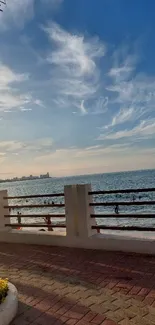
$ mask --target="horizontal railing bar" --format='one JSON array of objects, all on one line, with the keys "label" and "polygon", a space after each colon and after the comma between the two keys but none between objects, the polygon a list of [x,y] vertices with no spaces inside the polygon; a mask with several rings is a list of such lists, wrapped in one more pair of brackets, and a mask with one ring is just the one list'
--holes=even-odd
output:
[{"label": "horizontal railing bar", "polygon": [[4,200],[9,199],[24,199],[31,198],[29,199],[34,198],[41,198],[48,197],[46,198],[53,197],[63,197],[64,195],[64,193],[54,193],[52,194],[39,194],[33,195],[17,196],[12,196],[4,197]]},{"label": "horizontal railing bar", "polygon": [[140,189],[130,189],[114,190],[106,190],[96,191],[92,191],[87,194],[91,195],[109,194],[130,193],[135,193],[150,192],[154,192],[155,190],[155,188],[142,188]]},{"label": "horizontal railing bar", "polygon": [[18,215],[4,215],[5,218],[20,218],[18,217],[23,218],[46,218],[46,217],[50,218],[48,217],[53,218],[65,218],[65,214],[50,214],[52,215],[48,214],[49,215],[45,214],[39,215],[36,214],[32,215],[30,214],[26,215],[22,215],[16,214]]},{"label": "horizontal railing bar", "polygon": [[155,213],[153,214],[154,213],[150,214],[148,214],[144,213],[146,214],[140,213],[142,214],[138,214],[134,213],[136,214],[91,214],[91,218],[119,218],[117,219],[122,218],[153,218],[155,217]]},{"label": "horizontal railing bar", "polygon": [[155,203],[155,201],[132,201],[134,202],[126,201],[118,201],[120,202],[114,201],[116,202],[102,202],[90,203],[90,206],[115,206],[119,205],[117,206],[121,205],[119,206],[124,205],[134,205],[132,206],[137,205],[154,205]]},{"label": "horizontal railing bar", "polygon": [[96,229],[111,230],[118,230],[133,231],[155,231],[155,228],[151,227],[146,227],[130,226],[119,226],[121,227],[117,226],[107,226],[100,225],[96,226],[92,226],[92,229]]},{"label": "horizontal railing bar", "polygon": [[49,205],[45,204],[47,205],[43,204],[42,205],[38,204],[39,205],[33,204],[35,205],[16,205],[4,206],[5,209],[15,209],[30,208],[42,208],[57,207],[63,207],[66,205],[64,204],[47,204]]},{"label": "horizontal railing bar", "polygon": [[15,228],[20,227],[24,228],[22,227],[32,228],[36,228],[34,227],[38,228],[42,227],[47,228],[66,228],[66,225],[62,224],[57,225],[53,225],[39,224],[22,224],[16,223],[18,224],[5,224],[5,227],[10,227]]}]

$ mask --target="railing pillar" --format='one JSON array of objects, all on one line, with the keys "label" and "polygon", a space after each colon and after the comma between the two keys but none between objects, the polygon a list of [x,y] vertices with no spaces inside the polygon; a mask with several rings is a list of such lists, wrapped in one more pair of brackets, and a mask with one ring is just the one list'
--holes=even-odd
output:
[{"label": "railing pillar", "polygon": [[95,219],[91,219],[89,215],[94,214],[94,209],[88,205],[91,203],[91,196],[87,194],[89,193],[87,192],[91,191],[91,185],[87,184],[81,185],[71,185],[65,186],[64,190],[65,196],[65,206],[66,222],[66,226],[67,236],[84,238],[89,237],[96,233],[97,233],[97,231],[91,229],[92,225],[96,225],[96,223]]},{"label": "railing pillar", "polygon": [[96,221],[95,219],[91,219],[90,215],[93,214],[94,214],[94,207],[92,207],[89,205],[92,201],[92,196],[87,193],[91,192],[91,185],[89,184],[79,184],[81,185],[77,185],[77,191],[78,211],[78,220],[79,236],[82,238],[84,238],[92,236],[92,235],[97,233],[97,231],[96,230],[92,230],[92,225],[96,225]]},{"label": "railing pillar", "polygon": [[[4,197],[7,197],[7,190],[3,190],[1,191],[0,192],[0,230],[4,230],[5,229],[6,231],[5,224],[5,217],[3,217],[7,214],[8,215],[10,214],[9,209],[4,209],[4,206],[7,205],[8,205],[8,201],[6,198],[4,201]],[[10,219],[7,219],[7,224],[10,223]]]},{"label": "railing pillar", "polygon": [[78,211],[77,192],[77,186],[75,185],[67,185],[64,187],[65,201],[65,206],[66,224],[66,228],[67,236],[71,237],[75,237],[79,235],[78,226]]}]

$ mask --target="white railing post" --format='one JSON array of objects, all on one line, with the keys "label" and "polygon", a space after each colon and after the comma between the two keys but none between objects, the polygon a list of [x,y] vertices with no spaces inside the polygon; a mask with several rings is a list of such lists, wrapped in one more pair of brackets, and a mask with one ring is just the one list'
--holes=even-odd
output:
[{"label": "white railing post", "polygon": [[83,238],[89,237],[97,233],[97,230],[93,230],[91,226],[96,225],[96,220],[91,218],[91,214],[94,214],[94,208],[89,205],[92,201],[92,196],[88,194],[90,193],[92,189],[90,184],[84,184],[80,185],[77,185],[77,191],[78,211],[78,219],[79,235],[82,239]]},{"label": "white railing post", "polygon": [[0,230],[3,231],[1,230],[6,230],[5,223],[9,224],[10,222],[10,218],[7,218],[5,221],[5,217],[3,216],[8,215],[10,214],[9,209],[3,209],[5,208],[3,207],[8,205],[8,200],[3,198],[6,197],[7,197],[7,190],[4,190],[0,191]]},{"label": "white railing post", "polygon": [[91,219],[89,215],[94,214],[94,209],[88,204],[90,204],[92,199],[91,195],[87,194],[91,191],[91,185],[89,184],[86,184],[82,185],[71,185],[65,186],[64,190],[65,194],[65,206],[66,222],[66,226],[67,236],[74,237],[78,237],[82,239],[87,238],[98,232],[96,230],[92,230],[92,225],[96,225],[96,223],[95,219]]},{"label": "white railing post", "polygon": [[77,194],[77,190],[76,185],[67,185],[64,187],[65,201],[65,206],[66,224],[66,228],[67,236],[72,237],[76,237],[79,235],[78,228],[78,210]]}]

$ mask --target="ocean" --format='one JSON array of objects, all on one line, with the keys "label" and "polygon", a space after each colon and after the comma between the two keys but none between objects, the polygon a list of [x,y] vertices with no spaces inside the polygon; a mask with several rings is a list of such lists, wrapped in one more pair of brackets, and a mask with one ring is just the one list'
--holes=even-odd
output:
[{"label": "ocean", "polygon": [[[0,183],[0,189],[7,189],[9,197],[10,196],[41,194],[47,193],[47,194],[63,192],[64,188],[64,185],[71,184],[80,184],[91,183],[92,190],[110,190],[119,189],[142,188],[151,188],[155,187],[155,169],[153,170],[147,170],[123,172],[77,176],[58,178],[43,179],[6,183]],[[119,219],[119,214],[116,218],[110,219],[97,219],[98,224],[111,225],[126,225],[155,226],[155,206],[151,205],[145,206],[119,206],[119,213],[135,213],[135,218],[133,219],[127,218]],[[128,201],[133,200],[133,194],[131,194],[99,195],[94,196],[94,202],[115,201]],[[29,199],[27,203],[24,199],[9,201],[10,204],[43,204],[45,200],[46,203],[54,201],[56,203],[63,202],[63,198],[54,198],[50,199],[42,198],[36,199]],[[63,208],[48,207],[44,209],[22,209],[22,214],[26,214],[31,213],[31,214],[56,213],[65,213]],[[147,193],[138,193],[134,194],[136,200],[155,200],[155,192],[151,192]],[[95,213],[113,213],[115,207],[95,207]],[[136,213],[152,213],[152,218],[147,220],[142,218],[137,220]],[[35,219],[23,219],[23,222],[35,223],[36,222],[42,222],[43,218]],[[52,223],[60,223],[59,219],[54,219]],[[12,214],[17,214],[17,210],[13,209]],[[13,221],[17,223],[17,220]]]}]

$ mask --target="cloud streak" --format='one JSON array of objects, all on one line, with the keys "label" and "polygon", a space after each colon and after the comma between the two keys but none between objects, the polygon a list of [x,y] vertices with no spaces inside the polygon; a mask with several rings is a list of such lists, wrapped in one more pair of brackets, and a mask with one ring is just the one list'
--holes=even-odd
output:
[{"label": "cloud streak", "polygon": [[113,116],[112,121],[109,125],[109,127],[141,119],[147,118],[152,113],[154,109],[155,93],[155,77],[151,78],[144,74],[136,74],[136,59],[131,57],[127,57],[121,64],[111,68],[108,74],[111,80],[111,84],[107,86],[107,90],[108,90],[113,99],[112,103],[120,107],[115,116]]},{"label": "cloud streak", "polygon": [[86,38],[82,35],[72,34],[66,31],[58,25],[54,23],[52,23],[43,29],[47,33],[52,45],[52,50],[49,54],[47,58],[47,62],[51,65],[52,80],[52,90],[54,87],[54,92],[58,98],[60,97],[64,107],[69,105],[80,110],[82,114],[85,114],[87,111],[84,106],[84,101],[90,99],[97,98],[98,94],[99,80],[100,80],[99,71],[97,63],[99,59],[105,55],[105,48],[104,44],[100,42],[98,38]]},{"label": "cloud streak", "polygon": [[8,67],[7,66],[0,63],[0,111],[3,112],[6,110],[17,109],[26,104],[30,103],[31,99],[30,95],[26,94],[22,94],[17,87],[23,82],[25,82],[29,78],[28,74],[20,74],[16,73]]},{"label": "cloud streak", "polygon": [[39,139],[28,141],[18,141],[14,140],[6,141],[0,141],[0,155],[3,156],[18,155],[16,156],[21,155],[26,156],[24,155],[36,156],[39,154],[44,154],[50,152],[53,148],[53,139],[51,138],[39,138]]},{"label": "cloud streak", "polygon": [[103,134],[99,136],[98,140],[105,140],[107,139],[116,140],[124,138],[132,138],[136,141],[138,139],[146,139],[155,138],[155,119],[150,119],[152,120],[143,121],[139,124],[133,128],[128,130],[126,129],[121,131],[113,132],[112,132],[108,134]]}]

